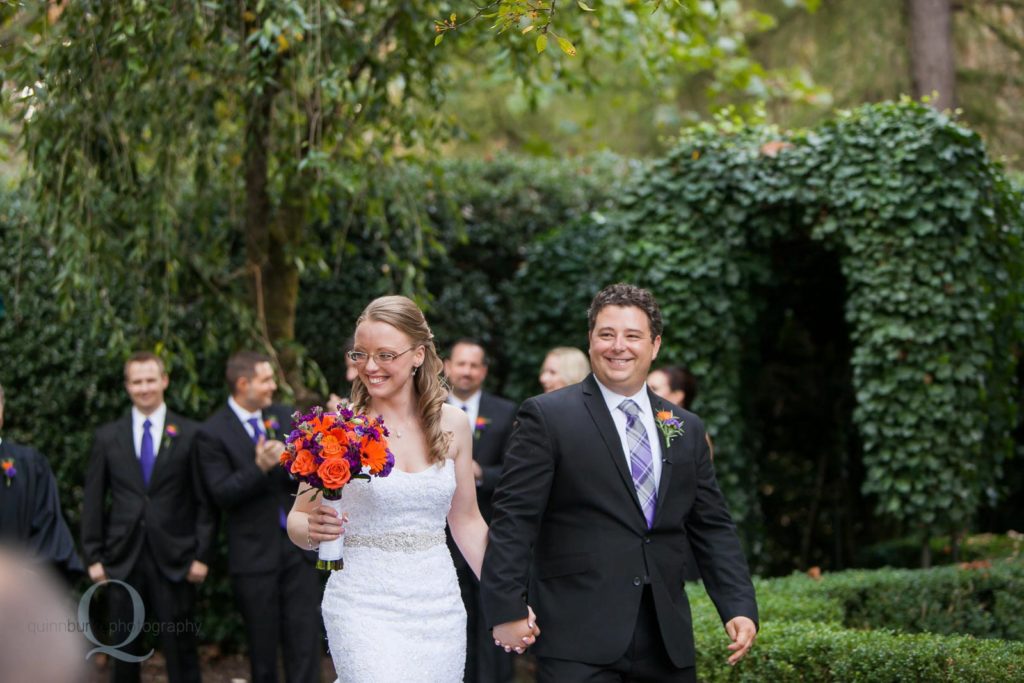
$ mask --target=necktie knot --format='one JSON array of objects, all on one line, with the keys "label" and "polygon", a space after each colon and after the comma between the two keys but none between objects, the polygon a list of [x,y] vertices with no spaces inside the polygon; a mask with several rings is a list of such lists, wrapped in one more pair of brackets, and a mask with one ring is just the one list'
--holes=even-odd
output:
[{"label": "necktie knot", "polygon": [[152,424],[151,420],[147,418],[147,419],[144,420],[143,425],[144,430],[148,432],[151,428]]},{"label": "necktie knot", "polygon": [[640,408],[638,404],[631,399],[625,399],[619,404],[618,408],[626,414],[630,422],[636,419],[640,412]]}]

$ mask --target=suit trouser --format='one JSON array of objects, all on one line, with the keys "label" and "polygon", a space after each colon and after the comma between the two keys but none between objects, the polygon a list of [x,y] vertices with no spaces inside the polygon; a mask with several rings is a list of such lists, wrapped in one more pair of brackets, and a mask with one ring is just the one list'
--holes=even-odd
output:
[{"label": "suit trouser", "polygon": [[286,538],[282,538],[280,544],[280,556],[277,570],[252,574],[236,574],[232,576],[236,601],[243,617],[248,641],[253,683],[277,683],[279,643],[284,657],[286,683],[316,683],[320,681],[320,665],[323,639],[320,617],[320,581],[317,571],[300,550]]},{"label": "suit trouser", "polygon": [[494,645],[490,630],[484,620],[480,596],[479,582],[469,567],[464,564],[456,570],[467,615],[467,654],[464,678],[464,683],[512,683],[514,674],[513,656]]},{"label": "suit trouser", "polygon": [[[158,644],[165,658],[169,683],[195,683],[201,680],[197,649],[197,635],[198,625],[194,618],[195,586],[185,581],[172,581],[161,572],[150,550],[144,545],[134,566],[125,581],[138,592],[143,601],[148,630],[156,632]],[[141,614],[135,614],[131,595],[122,587],[115,584],[107,586],[110,617],[112,621],[111,642],[115,646],[128,640]],[[140,679],[140,664],[113,659],[111,679],[114,683],[137,683]],[[145,638],[141,633],[119,649],[131,654],[142,655]]]},{"label": "suit trouser", "polygon": [[657,619],[656,610],[650,585],[644,588],[640,607],[633,635],[625,653],[609,665],[597,665],[542,657],[538,657],[538,683],[617,683],[622,682],[651,683],[696,683],[696,667],[676,668],[668,655]]}]

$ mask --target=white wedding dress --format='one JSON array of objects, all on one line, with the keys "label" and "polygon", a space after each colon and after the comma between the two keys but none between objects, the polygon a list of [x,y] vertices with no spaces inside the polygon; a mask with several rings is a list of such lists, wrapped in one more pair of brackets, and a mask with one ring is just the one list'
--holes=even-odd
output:
[{"label": "white wedding dress", "polygon": [[435,465],[417,473],[407,473],[395,468],[386,478],[352,482],[344,488],[343,509],[347,514],[343,569],[331,573],[322,602],[322,613],[330,651],[340,683],[386,683],[412,681],[427,683],[455,683],[463,680],[466,645],[466,615],[451,555],[445,541],[445,524],[456,485],[454,461],[446,459],[442,465]]}]

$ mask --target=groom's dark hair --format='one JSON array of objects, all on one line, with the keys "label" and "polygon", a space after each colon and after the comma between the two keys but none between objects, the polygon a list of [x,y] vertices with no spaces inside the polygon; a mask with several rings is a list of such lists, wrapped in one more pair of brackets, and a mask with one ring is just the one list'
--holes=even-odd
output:
[{"label": "groom's dark hair", "polygon": [[652,340],[661,335],[663,328],[663,322],[660,310],[651,292],[645,289],[625,283],[617,283],[606,287],[597,294],[592,301],[588,311],[588,334],[593,332],[599,312],[605,307],[610,305],[627,307],[632,306],[641,309],[648,317]]}]

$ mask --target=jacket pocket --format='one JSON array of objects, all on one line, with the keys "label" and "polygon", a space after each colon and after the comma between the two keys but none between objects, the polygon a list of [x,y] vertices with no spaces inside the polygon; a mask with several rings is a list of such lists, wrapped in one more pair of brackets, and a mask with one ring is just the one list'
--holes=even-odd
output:
[{"label": "jacket pocket", "polygon": [[548,559],[538,563],[538,579],[547,579],[581,573],[587,571],[590,567],[590,561],[591,557],[589,553],[580,553],[576,554],[560,556]]}]

